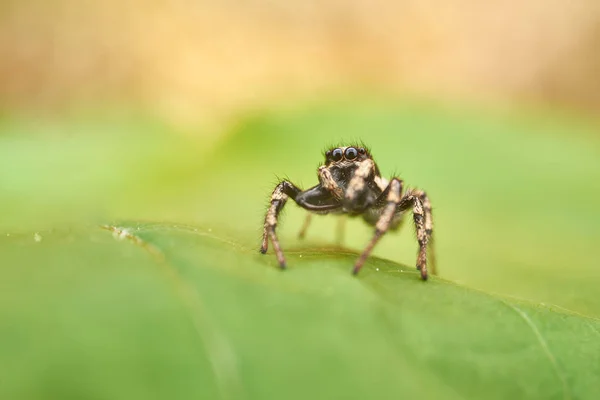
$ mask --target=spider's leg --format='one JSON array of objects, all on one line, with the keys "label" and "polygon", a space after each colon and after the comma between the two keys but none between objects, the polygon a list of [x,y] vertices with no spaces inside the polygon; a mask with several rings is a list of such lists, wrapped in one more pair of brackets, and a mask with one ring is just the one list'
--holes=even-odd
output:
[{"label": "spider's leg", "polygon": [[[426,194],[420,190],[411,190],[403,197],[397,208],[397,212],[402,212],[412,207],[413,214],[413,218],[416,230],[416,234],[419,245],[419,249],[416,266],[421,273],[421,277],[424,281],[428,278],[427,263],[427,249],[429,241],[432,236],[433,222],[430,202]],[[432,256],[432,258],[432,273],[436,274]]]},{"label": "spider's leg", "polygon": [[389,190],[387,190],[387,201],[376,224],[375,234],[356,262],[353,271],[356,275],[360,270],[376,244],[389,228],[396,213],[396,209],[401,200],[402,185],[402,181],[394,177],[389,184]]},{"label": "spider's leg", "polygon": [[425,221],[425,232],[427,236],[429,251],[428,255],[431,273],[434,275],[437,275],[437,267],[436,263],[434,247],[433,226],[433,222],[432,209],[430,201],[426,193],[422,191],[418,191],[420,194],[420,198],[423,205]]},{"label": "spider's leg", "polygon": [[[335,240],[338,245],[342,245],[344,241],[346,220],[344,216],[342,215],[338,217],[336,229],[336,233]],[[308,213],[306,216],[303,224],[298,234],[298,239],[304,239],[307,231],[312,221],[312,214]]]},{"label": "spider's leg", "polygon": [[328,190],[319,185],[302,192],[299,188],[287,181],[282,181],[275,188],[271,196],[270,204],[265,217],[262,244],[260,250],[261,253],[265,254],[268,248],[269,240],[271,241],[279,264],[281,268],[286,268],[286,262],[278,239],[275,231],[278,221],[278,216],[289,198],[295,201],[297,205],[311,212],[326,213],[340,208],[341,206]]},{"label": "spider's leg", "polygon": [[[342,214],[338,219],[336,229],[335,241],[338,245],[342,245],[344,241],[346,220]],[[307,231],[312,221],[312,214],[307,214],[303,224],[298,234],[298,239],[304,239]]]},{"label": "spider's leg", "polygon": [[298,234],[298,238],[300,239],[304,239],[307,230],[310,225],[312,218],[312,214],[308,213],[306,216],[305,220]]},{"label": "spider's leg", "polygon": [[279,264],[281,268],[286,268],[286,263],[279,241],[275,232],[279,214],[288,200],[288,197],[295,199],[301,190],[294,185],[286,181],[284,181],[276,186],[271,196],[270,204],[265,217],[262,244],[260,250],[261,253],[265,254],[268,248],[269,238],[273,244],[273,247]]}]

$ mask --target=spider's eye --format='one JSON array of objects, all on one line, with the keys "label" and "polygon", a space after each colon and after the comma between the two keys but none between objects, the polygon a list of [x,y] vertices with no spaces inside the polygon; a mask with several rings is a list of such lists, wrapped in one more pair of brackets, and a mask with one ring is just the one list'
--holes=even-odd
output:
[{"label": "spider's eye", "polygon": [[341,160],[343,156],[343,151],[340,149],[338,148],[334,150],[333,149],[332,156],[333,161],[339,161]]},{"label": "spider's eye", "polygon": [[359,148],[358,151],[361,155],[364,155],[366,152],[364,148]]},{"label": "spider's eye", "polygon": [[329,149],[325,154],[326,158],[329,159],[331,157],[332,153],[331,149],[330,151]]},{"label": "spider's eye", "polygon": [[355,159],[358,155],[358,152],[356,148],[350,147],[346,149],[345,153],[345,157],[347,160],[351,160]]}]

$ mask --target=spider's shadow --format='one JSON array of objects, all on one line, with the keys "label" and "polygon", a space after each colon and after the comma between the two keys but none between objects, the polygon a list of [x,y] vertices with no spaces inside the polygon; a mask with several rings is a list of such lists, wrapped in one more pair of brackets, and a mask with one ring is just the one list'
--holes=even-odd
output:
[{"label": "spider's shadow", "polygon": [[[358,251],[339,245],[329,245],[321,246],[317,245],[303,244],[305,245],[294,246],[286,250],[285,254],[288,259],[289,264],[288,268],[293,269],[295,266],[300,267],[304,264],[318,260],[324,261],[327,260],[334,261],[335,265],[342,266],[349,269],[353,266],[360,254]],[[395,262],[391,260],[371,255],[363,267],[359,275],[369,273],[366,271],[403,271],[401,272],[413,271],[417,272],[416,268]],[[274,259],[268,258],[269,252],[266,260],[262,257],[264,263],[275,267]]]}]

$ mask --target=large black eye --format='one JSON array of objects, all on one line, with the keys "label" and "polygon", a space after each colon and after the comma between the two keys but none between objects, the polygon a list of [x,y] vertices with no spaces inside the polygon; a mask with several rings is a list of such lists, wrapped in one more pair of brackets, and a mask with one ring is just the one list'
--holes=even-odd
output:
[{"label": "large black eye", "polygon": [[346,149],[345,153],[345,157],[347,160],[351,160],[355,159],[358,155],[358,152],[356,148],[350,147]]},{"label": "large black eye", "polygon": [[332,156],[333,161],[340,161],[343,157],[343,151],[340,149],[338,148],[334,150],[333,149]]}]

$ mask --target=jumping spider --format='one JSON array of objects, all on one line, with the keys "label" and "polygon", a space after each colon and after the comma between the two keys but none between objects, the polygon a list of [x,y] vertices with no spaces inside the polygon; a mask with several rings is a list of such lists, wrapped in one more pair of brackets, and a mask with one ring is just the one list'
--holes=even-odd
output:
[{"label": "jumping spider", "polygon": [[403,196],[403,181],[395,177],[389,181],[382,177],[368,149],[363,146],[336,147],[325,152],[325,164],[318,168],[319,184],[304,191],[288,181],[281,181],[273,191],[265,219],[261,253],[266,254],[270,238],[279,264],[282,269],[286,267],[286,262],[275,231],[279,214],[290,197],[298,205],[312,213],[323,214],[333,213],[354,216],[362,216],[365,222],[375,227],[375,234],[354,265],[353,273],[357,275],[379,239],[390,229],[395,230],[399,228],[406,210],[412,209],[413,217],[419,248],[416,264],[423,280],[427,280],[427,246],[431,239],[433,223],[430,201],[424,191],[410,188]]}]

